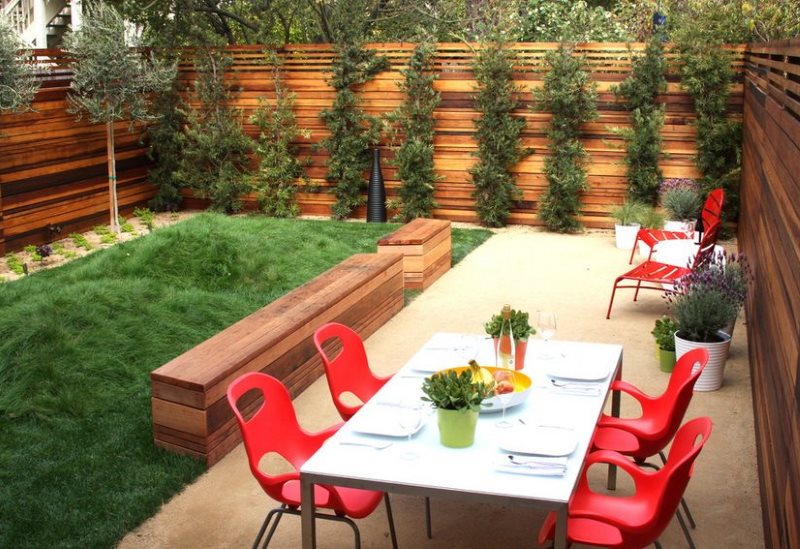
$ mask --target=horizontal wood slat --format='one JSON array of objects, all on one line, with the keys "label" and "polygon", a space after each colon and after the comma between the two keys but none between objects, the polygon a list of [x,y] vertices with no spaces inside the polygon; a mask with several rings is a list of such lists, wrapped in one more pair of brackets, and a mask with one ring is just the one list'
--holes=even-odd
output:
[{"label": "horizontal wood slat", "polygon": [[754,264],[755,278],[747,303],[749,353],[752,381],[765,543],[765,547],[800,548],[800,377],[800,227],[800,96],[797,91],[800,80],[800,39],[795,40],[750,45],[745,61],[743,168],[739,230],[739,246]]}]

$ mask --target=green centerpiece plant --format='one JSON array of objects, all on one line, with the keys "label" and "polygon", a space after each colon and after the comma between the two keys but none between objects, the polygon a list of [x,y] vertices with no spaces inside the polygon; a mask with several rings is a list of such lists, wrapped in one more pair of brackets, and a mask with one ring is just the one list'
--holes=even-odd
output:
[{"label": "green centerpiece plant", "polygon": [[[529,321],[529,313],[519,310],[512,309],[510,318],[511,322],[511,329],[515,345],[515,361],[516,369],[523,369],[525,356],[527,349],[527,343],[529,336],[536,334],[536,330],[531,325]],[[500,335],[503,318],[501,314],[495,314],[491,318],[484,326],[486,333],[495,340],[495,345],[497,345]]]},{"label": "green centerpiece plant", "polygon": [[441,442],[444,446],[459,448],[467,447],[473,445],[478,416],[482,402],[493,395],[494,384],[475,381],[471,369],[464,369],[460,373],[452,370],[435,373],[423,381],[422,389],[424,394],[422,400],[431,403],[436,410]]}]

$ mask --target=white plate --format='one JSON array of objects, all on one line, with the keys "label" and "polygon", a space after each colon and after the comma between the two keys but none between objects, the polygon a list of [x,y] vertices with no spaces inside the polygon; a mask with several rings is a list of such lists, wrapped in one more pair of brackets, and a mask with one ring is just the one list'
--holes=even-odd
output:
[{"label": "white plate", "polygon": [[[391,406],[381,407],[372,407],[367,414],[357,414],[347,422],[348,428],[354,432],[364,434],[395,437],[406,437],[410,435],[400,427],[398,419],[399,415],[396,407]],[[413,430],[412,435],[416,433],[424,426],[426,420],[424,416],[417,428]]]},{"label": "white plate", "polygon": [[499,445],[503,451],[515,454],[522,454],[546,456],[566,456],[572,453],[577,445],[577,439],[571,430],[555,427],[543,427],[517,428],[509,429],[500,440]]},{"label": "white plate", "polygon": [[550,377],[565,379],[588,381],[599,381],[605,379],[609,373],[607,366],[595,364],[587,361],[554,361],[554,363],[548,366],[547,373]]}]

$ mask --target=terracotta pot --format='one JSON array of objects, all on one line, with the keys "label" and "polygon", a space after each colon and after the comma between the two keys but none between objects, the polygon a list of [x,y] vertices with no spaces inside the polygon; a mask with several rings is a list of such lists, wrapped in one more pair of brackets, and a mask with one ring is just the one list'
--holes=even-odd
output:
[{"label": "terracotta pot", "polygon": [[[515,340],[515,370],[523,370],[525,362],[525,358],[527,350],[528,338],[520,340]],[[493,338],[494,346],[495,353],[497,353],[497,348],[499,341],[498,337]]]},{"label": "terracotta pot", "polygon": [[722,386],[724,373],[724,369],[727,358],[731,340],[730,336],[721,331],[716,332],[721,341],[713,342],[696,342],[683,339],[679,331],[675,333],[676,359],[679,359],[682,355],[691,350],[697,348],[705,348],[709,354],[709,359],[707,364],[697,381],[694,388],[695,391],[713,391],[718,389]]},{"label": "terracotta pot", "polygon": [[463,448],[471,446],[474,442],[474,438],[476,429],[479,412],[471,410],[459,410],[437,409],[437,422],[439,430],[441,444],[447,447],[456,448]]}]

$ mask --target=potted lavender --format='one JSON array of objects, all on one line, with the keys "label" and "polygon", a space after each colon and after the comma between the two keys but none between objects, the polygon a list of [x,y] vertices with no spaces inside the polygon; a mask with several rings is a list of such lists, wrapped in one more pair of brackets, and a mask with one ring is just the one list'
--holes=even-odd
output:
[{"label": "potted lavender", "polygon": [[694,224],[702,206],[699,187],[694,180],[686,178],[663,179],[659,189],[661,205],[667,214],[668,219],[665,223],[664,230],[675,231],[685,231],[694,230]]},{"label": "potted lavender", "polygon": [[708,263],[678,281],[668,297],[677,326],[675,337],[676,358],[697,347],[705,348],[709,353],[709,362],[695,385],[695,391],[712,391],[721,387],[731,339],[731,328],[744,302],[750,278],[749,266],[743,254],[729,254],[722,252],[714,255]]}]

